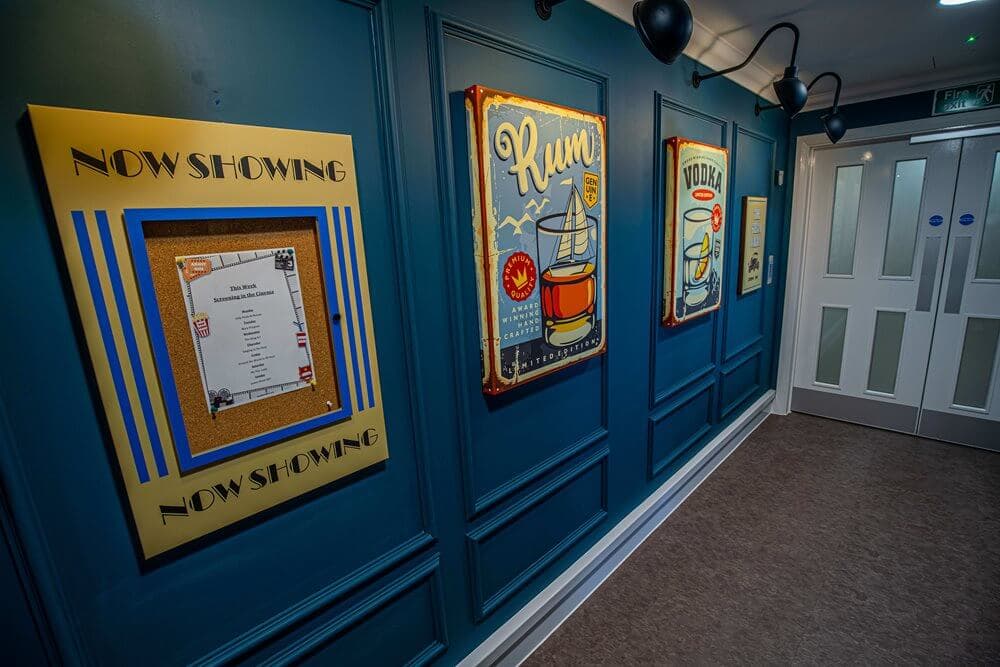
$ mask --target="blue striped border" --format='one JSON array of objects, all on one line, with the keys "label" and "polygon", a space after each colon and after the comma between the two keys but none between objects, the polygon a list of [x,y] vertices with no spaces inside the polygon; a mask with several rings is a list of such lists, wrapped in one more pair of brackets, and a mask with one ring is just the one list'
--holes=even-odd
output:
[{"label": "blue striped border", "polygon": [[363,398],[360,380],[360,374],[358,362],[357,348],[354,335],[354,324],[353,311],[349,306],[348,279],[344,254],[343,235],[341,229],[341,219],[339,207],[332,207],[334,226],[338,251],[341,259],[340,264],[341,283],[344,287],[345,311],[347,321],[348,335],[351,352],[353,371],[353,377],[360,409]]},{"label": "blue striped border", "polygon": [[[374,408],[374,400],[373,383],[367,337],[365,312],[362,296],[355,240],[353,220],[351,207],[345,207],[348,238],[353,275],[354,291],[361,337],[362,355],[364,361],[367,386],[368,408]],[[359,404],[362,397],[359,396]]]},{"label": "blue striped border", "polygon": [[[148,325],[149,333],[176,449],[180,468],[184,472],[283,440],[351,417],[353,409],[344,374],[343,332],[337,321],[340,312],[335,286],[326,209],[321,207],[224,207],[218,208],[126,209],[123,213],[136,273],[137,283]],[[338,387],[342,402],[340,409],[266,433],[239,441],[196,455],[192,454],[181,411],[147,253],[143,224],[183,220],[255,218],[306,217],[315,219],[320,240],[321,260],[337,373]]]},{"label": "blue striped border", "polygon": [[92,246],[86,224],[86,220],[82,211],[72,211],[72,217],[85,270],[115,390],[139,481],[144,484],[149,481],[150,477],[141,447],[134,417],[128,395],[120,362],[115,348],[113,334],[100,282]]},{"label": "blue striped border", "polygon": [[[332,258],[332,244],[329,232],[329,225],[326,208],[303,208],[274,209],[273,215],[281,217],[283,211],[301,211],[300,215],[315,218],[320,244],[323,283],[325,287],[329,318],[327,322],[333,342],[338,388],[338,392],[342,401],[342,408],[337,414],[342,414],[338,419],[350,417],[355,412],[346,379],[346,360],[344,354],[344,334],[339,322],[341,308],[337,297],[335,276]],[[343,263],[342,253],[338,249],[339,259]]]},{"label": "blue striped border", "polygon": [[95,214],[112,288],[130,362],[136,381],[137,391],[153,454],[159,478],[169,475],[147,385],[121,278],[117,256],[106,211],[100,210]]}]

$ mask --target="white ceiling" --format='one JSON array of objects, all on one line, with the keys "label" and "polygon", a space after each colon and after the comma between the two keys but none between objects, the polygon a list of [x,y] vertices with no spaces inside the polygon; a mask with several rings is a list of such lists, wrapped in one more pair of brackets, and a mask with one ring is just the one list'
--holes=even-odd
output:
[{"label": "white ceiling", "polygon": [[[695,30],[685,54],[716,70],[741,63],[766,29],[778,21],[792,21],[802,31],[797,61],[801,78],[808,83],[818,73],[833,69],[844,79],[841,104],[952,85],[1000,75],[1000,0],[981,0],[966,5],[943,7],[935,0],[761,0],[688,0],[695,20]],[[773,100],[769,82],[779,77],[790,56],[792,32],[783,30],[773,34],[749,66],[728,76],[739,84]],[[828,106],[832,100],[834,81],[826,77],[813,88],[807,109]],[[630,24],[633,0],[587,0]],[[974,43],[965,42],[970,33],[978,36]]]}]

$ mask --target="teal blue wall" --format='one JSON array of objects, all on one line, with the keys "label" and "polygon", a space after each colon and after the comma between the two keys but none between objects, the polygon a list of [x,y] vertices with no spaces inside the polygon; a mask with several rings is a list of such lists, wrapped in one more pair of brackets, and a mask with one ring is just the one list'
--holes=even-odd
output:
[{"label": "teal blue wall", "polygon": [[[535,18],[531,0],[323,1],[39,0],[2,3],[0,27],[4,58],[0,104],[0,238],[8,261],[0,263],[6,323],[0,330],[0,512],[3,529],[0,588],[5,604],[4,643],[16,663],[35,664],[46,654],[70,663],[166,665],[266,660],[345,664],[452,663],[468,653],[635,507],[773,384],[783,257],[784,191],[774,186],[773,169],[786,169],[788,122],[778,113],[755,118],[753,94],[722,78],[692,89],[690,59],[665,67],[645,52],[631,27],[579,0],[561,5],[547,24]],[[138,559],[123,497],[24,106],[31,103],[346,133],[354,139],[391,459],[149,565]],[[481,394],[461,90],[478,83],[608,115],[608,354],[494,399]],[[659,325],[663,197],[663,141],[674,134],[724,145],[732,151],[723,309],[669,331]],[[736,296],[740,198],[747,194],[770,196],[766,253],[775,255],[775,281],[746,297]]]}]

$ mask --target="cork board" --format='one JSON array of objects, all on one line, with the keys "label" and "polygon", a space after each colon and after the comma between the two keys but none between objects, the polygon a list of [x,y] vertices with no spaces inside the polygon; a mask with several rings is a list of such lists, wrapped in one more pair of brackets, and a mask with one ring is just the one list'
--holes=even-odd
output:
[{"label": "cork board", "polygon": [[[195,455],[320,415],[341,407],[337,380],[315,219],[311,218],[191,220],[143,224],[149,262],[177,393],[191,451]],[[177,256],[244,251],[270,247],[290,247],[295,249],[302,300],[311,341],[315,387],[277,395],[219,412],[214,418],[206,409],[201,377],[175,261]]]}]

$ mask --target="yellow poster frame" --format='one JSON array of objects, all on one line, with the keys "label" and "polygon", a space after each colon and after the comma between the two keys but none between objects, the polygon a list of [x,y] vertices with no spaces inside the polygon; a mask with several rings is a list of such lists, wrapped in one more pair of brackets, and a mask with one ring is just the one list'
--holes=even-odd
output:
[{"label": "yellow poster frame", "polygon": [[[388,453],[352,141],[348,135],[29,105],[29,112],[78,309],[142,556],[152,558],[388,458]],[[202,216],[303,216],[315,219],[325,260],[324,269],[333,328],[342,333],[343,343],[337,369],[350,410],[318,423],[301,422],[261,435],[261,445],[191,465],[179,447],[181,426],[170,414],[168,379],[155,348],[155,312],[142,278],[140,229],[158,216],[165,220],[182,213],[192,220]]]}]

